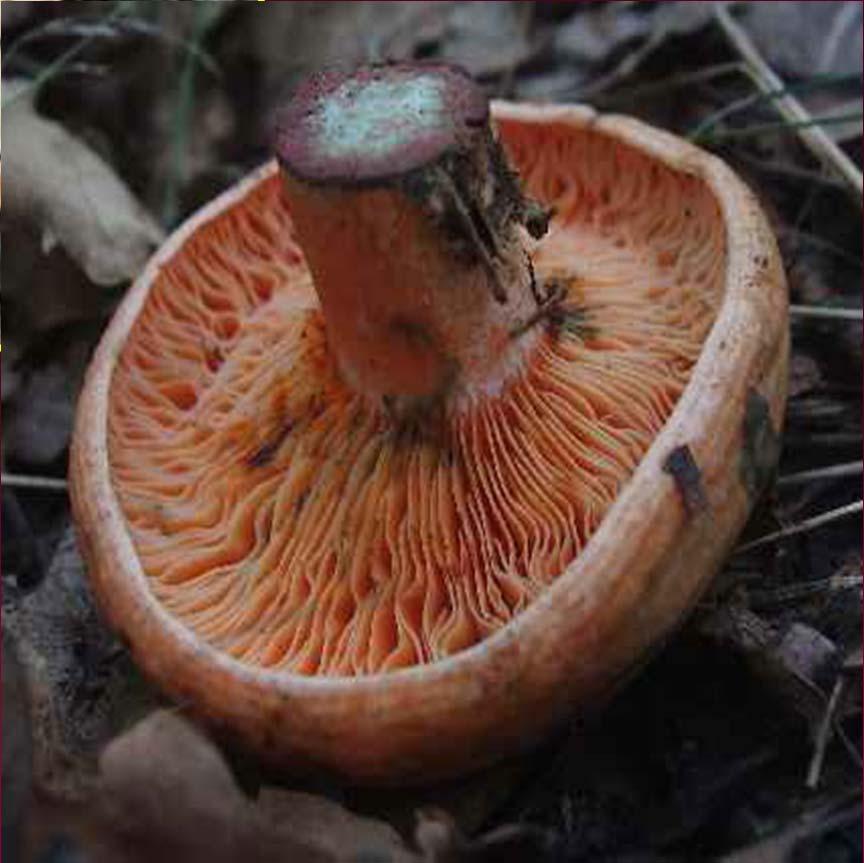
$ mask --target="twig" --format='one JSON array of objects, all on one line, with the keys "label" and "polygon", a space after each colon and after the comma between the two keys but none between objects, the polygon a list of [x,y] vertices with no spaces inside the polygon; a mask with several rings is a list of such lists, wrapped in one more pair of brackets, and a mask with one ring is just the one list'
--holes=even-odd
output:
[{"label": "twig", "polygon": [[56,491],[66,491],[68,487],[67,481],[63,479],[47,477],[26,475],[3,472],[0,476],[0,485],[8,486],[14,488],[23,488]]},{"label": "twig", "polygon": [[[90,32],[45,67],[36,77],[25,86],[15,89],[12,96],[2,102],[3,107],[7,107],[29,92],[38,93],[39,89],[83,51],[96,37],[96,32]],[[105,18],[103,23],[108,23],[125,14],[127,10],[121,3],[117,3]],[[8,55],[4,59],[8,60]]]},{"label": "twig", "polygon": [[827,306],[790,305],[789,312],[792,317],[831,319],[859,322],[864,321],[864,310],[860,309],[846,308],[838,308]]},{"label": "twig", "polygon": [[[486,270],[489,277],[493,297],[500,303],[507,303],[507,292],[492,258],[497,252],[496,248],[489,249],[480,234],[467,204],[463,198],[461,191],[446,170],[438,168],[436,173],[442,184],[447,190],[464,229]],[[484,220],[488,237],[494,237],[494,233]],[[483,219],[482,213],[478,215]]]},{"label": "twig", "polygon": [[709,142],[708,143],[734,139],[739,139],[757,136],[766,133],[793,130],[800,130],[813,127],[846,123],[864,119],[864,114],[859,111],[840,114],[812,117],[799,120],[788,120],[772,123],[768,123],[733,129],[722,130],[701,136],[698,140],[699,143]]},{"label": "twig", "polygon": [[841,696],[846,684],[845,678],[840,676],[836,681],[817,730],[814,745],[814,749],[806,779],[806,787],[812,791],[818,786],[821,775],[825,754],[833,727],[833,719]]},{"label": "twig", "polygon": [[[654,95],[733,74],[742,74],[753,80],[745,64],[737,61],[708,66],[691,72],[677,74],[650,83],[632,86],[623,86],[596,93],[594,101],[601,101],[605,104],[629,100],[636,98]],[[560,98],[579,94],[572,88],[566,88],[554,94]]]},{"label": "twig", "polygon": [[[777,98],[773,103],[784,118],[797,127],[800,140],[820,161],[829,166],[841,177],[855,194],[860,206],[864,189],[864,179],[860,170],[835,142],[818,125],[814,125],[812,116],[795,96],[788,93]],[[748,66],[759,89],[766,93],[784,89],[783,82],[764,60],[747,34],[732,18],[725,6],[718,4],[715,9],[715,17],[729,41]]]},{"label": "twig", "polygon": [[[754,608],[759,608],[797,601],[822,594],[860,588],[864,582],[864,576],[860,575],[834,575],[824,579],[801,582],[770,590],[756,591],[748,591],[748,599]],[[755,578],[762,578],[761,573],[757,573]]]},{"label": "twig", "polygon": [[768,534],[739,546],[735,550],[736,554],[788,537],[811,531],[816,528],[856,513],[860,513],[864,507],[864,501],[859,500],[851,504],[830,510],[799,523]]},{"label": "twig", "polygon": [[[796,846],[799,842],[860,821],[860,791],[856,790],[843,795],[842,804],[845,808],[831,814],[836,809],[837,801],[832,801],[818,809],[808,812],[780,832],[759,841],[752,845],[737,850],[718,859],[718,863],[766,863],[791,859]],[[848,801],[852,801],[852,806],[847,806]]]},{"label": "twig", "polygon": [[778,486],[785,487],[803,484],[816,480],[837,478],[849,476],[860,475],[864,466],[864,461],[855,461],[846,463],[828,466],[794,473],[779,477],[777,481]]},{"label": "twig", "polygon": [[634,73],[639,66],[657,49],[662,42],[662,36],[657,32],[653,32],[639,47],[627,54],[619,64],[607,74],[583,87],[580,93],[580,99],[593,99],[599,94],[611,88]]},{"label": "twig", "polygon": [[788,94],[805,92],[822,87],[853,82],[860,82],[861,78],[857,75],[818,75],[811,78],[794,84],[786,85],[780,89],[768,91],[763,90],[733,101],[714,112],[703,120],[686,135],[689,139],[697,141],[707,136],[707,133],[725,119],[748,108],[768,101],[772,101]]}]

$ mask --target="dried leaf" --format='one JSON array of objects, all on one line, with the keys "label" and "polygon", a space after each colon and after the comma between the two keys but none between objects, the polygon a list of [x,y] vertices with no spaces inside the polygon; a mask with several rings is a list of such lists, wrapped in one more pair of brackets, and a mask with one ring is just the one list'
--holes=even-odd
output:
[{"label": "dried leaf", "polygon": [[301,78],[313,71],[330,66],[350,67],[359,63],[403,59],[418,56],[460,64],[476,76],[487,77],[511,70],[529,58],[536,47],[529,33],[531,5],[515,2],[461,3],[459,2],[339,2],[323,3],[305,2],[264,4],[248,20],[249,31],[235,50],[243,56],[252,50],[263,69],[263,103],[269,107],[283,99]]},{"label": "dried leaf", "polygon": [[650,32],[652,24],[650,16],[635,8],[601,4],[577,13],[555,31],[554,44],[557,53],[567,61],[583,65],[600,64],[606,62],[612,53],[627,43],[646,36]]},{"label": "dried leaf", "polygon": [[33,726],[34,770],[37,783],[43,788],[70,798],[85,796],[92,786],[98,753],[117,731],[155,704],[155,699],[144,685],[124,651],[100,619],[84,577],[84,566],[76,548],[71,527],[61,540],[42,583],[35,591],[22,595],[6,589],[3,599],[3,625],[16,639],[29,683]]},{"label": "dried leaf", "polygon": [[410,57],[415,45],[421,41],[436,41],[442,32],[451,3],[409,2],[331,2],[327,2],[261,3],[248,18],[248,30],[235,50],[243,57],[252,51],[263,70],[263,102],[268,107],[283,99],[298,81],[311,72],[329,66],[349,67],[364,62]]},{"label": "dried leaf", "polygon": [[808,2],[790,2],[779,4],[745,3],[742,23],[769,64],[782,74],[807,79],[815,74],[839,74],[860,75],[862,71],[862,8],[860,3],[832,1],[816,5]]},{"label": "dried leaf", "polygon": [[[569,66],[581,69],[587,86],[581,95],[604,90],[632,74],[647,57],[671,37],[695,33],[711,21],[715,4],[711,2],[666,2],[648,11],[619,4],[604,4],[589,8],[582,14],[577,14],[556,34],[555,49]],[[614,61],[614,68],[598,78],[596,73]],[[569,92],[568,97],[572,98],[581,96],[578,92]]]},{"label": "dried leaf", "polygon": [[59,125],[38,115],[25,81],[4,82],[5,114],[3,125],[5,176],[5,214],[12,220],[33,226],[40,231],[44,250],[49,251],[57,242],[79,263],[92,282],[101,285],[112,285],[134,278],[162,237],[160,229],[107,164],[89,148]]},{"label": "dried leaf", "polygon": [[184,719],[170,711],[157,711],[109,744],[100,758],[100,810],[112,831],[121,836],[139,839],[160,834],[162,843],[176,853],[167,859],[185,859],[206,843],[226,854],[228,859],[240,860],[245,822],[239,815],[248,803],[239,790],[227,765],[215,746]]},{"label": "dried leaf", "polygon": [[799,678],[807,681],[813,685],[825,688],[838,670],[839,658],[837,646],[820,632],[805,624],[793,622],[783,633],[774,651],[774,656],[784,669]]},{"label": "dried leaf", "polygon": [[93,863],[141,863],[155,859],[188,863],[279,863],[296,860],[305,863],[411,863],[418,860],[389,825],[354,815],[335,803],[312,795],[266,789],[256,803],[242,793],[217,747],[193,725],[172,711],[157,711],[109,744],[100,759],[100,783],[86,807],[62,809],[60,817],[46,818],[38,831],[43,845],[52,843],[59,833],[71,837],[77,850]]},{"label": "dried leaf", "polygon": [[433,807],[418,811],[415,833],[415,841],[429,863],[520,863],[524,861],[550,861],[560,859],[560,848],[556,848],[555,837],[549,832],[536,826],[527,824],[506,824],[475,838],[469,838],[464,835],[452,817],[445,811]]},{"label": "dried leaf", "polygon": [[437,56],[444,60],[462,65],[473,75],[482,78],[508,72],[528,60],[535,51],[529,32],[531,5],[517,2],[488,2],[480,4],[455,3],[448,18],[445,33],[441,40]]},{"label": "dried leaf", "polygon": [[328,861],[378,861],[392,863],[408,863],[417,858],[406,847],[395,829],[385,822],[356,815],[335,802],[316,795],[267,787],[259,795],[256,808],[256,815],[268,829],[314,848],[325,854]]},{"label": "dried leaf", "polygon": [[734,604],[729,604],[718,609],[703,619],[699,625],[703,633],[740,651],[758,676],[807,721],[810,728],[814,729],[822,715],[827,697],[824,688],[825,683],[837,671],[839,660],[836,645],[812,627],[799,623],[792,623],[781,631],[761,617],[748,609]]},{"label": "dried leaf", "polygon": [[2,653],[2,711],[3,723],[2,746],[2,795],[3,807],[2,830],[2,860],[17,861],[22,841],[23,822],[30,804],[32,761],[32,748],[30,736],[30,712],[24,672],[18,659],[14,641],[4,629]]},{"label": "dried leaf", "polygon": [[16,396],[5,427],[4,448],[7,457],[28,463],[41,465],[53,462],[65,449],[69,441],[74,411],[73,404],[79,378],[70,376],[68,369],[57,363],[28,374]]},{"label": "dried leaf", "polygon": [[817,361],[810,355],[797,350],[792,355],[790,360],[789,383],[789,390],[788,394],[790,399],[798,397],[818,389],[824,381],[821,369]]}]

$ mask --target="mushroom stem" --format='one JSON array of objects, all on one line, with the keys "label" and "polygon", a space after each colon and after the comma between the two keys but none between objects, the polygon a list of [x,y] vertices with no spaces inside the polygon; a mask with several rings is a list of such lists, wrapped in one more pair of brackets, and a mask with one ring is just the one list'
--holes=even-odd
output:
[{"label": "mushroom stem", "polygon": [[399,64],[317,76],[301,88],[277,119],[276,146],[292,216],[325,316],[329,346],[347,383],[357,390],[400,411],[461,395],[493,391],[520,365],[533,336],[514,340],[511,334],[536,312],[537,300],[530,261],[523,245],[525,229],[536,236],[546,230],[542,211],[524,197],[490,128],[488,100],[463,71],[442,65]]}]

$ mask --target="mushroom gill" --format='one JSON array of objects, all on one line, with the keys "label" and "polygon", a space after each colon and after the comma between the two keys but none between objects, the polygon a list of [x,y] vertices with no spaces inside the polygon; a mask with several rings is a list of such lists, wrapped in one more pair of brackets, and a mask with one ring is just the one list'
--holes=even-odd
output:
[{"label": "mushroom gill", "polygon": [[557,286],[561,298],[533,323],[536,332],[523,365],[494,390],[451,406],[433,430],[399,423],[345,383],[328,348],[323,315],[294,230],[286,196],[274,164],[250,193],[200,226],[163,265],[125,342],[110,383],[108,446],[114,487],[151,590],[163,606],[205,641],[246,663],[311,675],[357,676],[432,662],[478,643],[517,616],[579,555],[666,421],[686,385],[721,302],[725,272],[725,230],[715,197],[700,178],[676,170],[590,125],[522,123],[511,118],[498,124],[501,140],[530,195],[555,209],[548,234],[530,248],[538,283]]}]

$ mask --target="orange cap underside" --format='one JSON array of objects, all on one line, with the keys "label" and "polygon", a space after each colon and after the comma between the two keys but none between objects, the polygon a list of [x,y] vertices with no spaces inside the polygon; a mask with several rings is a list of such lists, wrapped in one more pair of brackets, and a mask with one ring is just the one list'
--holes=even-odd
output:
[{"label": "orange cap underside", "polygon": [[328,352],[318,302],[295,241],[276,174],[197,232],[159,273],[113,374],[108,441],[114,483],[143,567],[160,602],[207,641],[246,662],[307,674],[360,675],[432,661],[464,649],[496,631],[530,603],[578,555],[669,415],[683,389],[720,302],[725,264],[723,223],[707,188],[594,131],[512,124],[501,128],[505,144],[531,195],[557,208],[550,232],[534,252],[537,273],[567,278],[570,302],[584,310],[584,327],[549,329],[540,339],[525,370],[499,393],[450,418],[441,436],[424,440],[394,434],[388,420],[340,382]]}]

